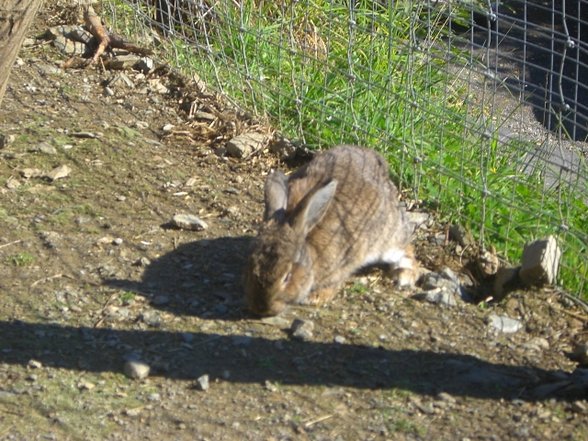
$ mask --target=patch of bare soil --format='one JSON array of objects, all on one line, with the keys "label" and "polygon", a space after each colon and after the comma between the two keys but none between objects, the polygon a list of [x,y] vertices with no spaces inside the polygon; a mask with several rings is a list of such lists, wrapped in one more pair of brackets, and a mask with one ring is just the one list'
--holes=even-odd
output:
[{"label": "patch of bare soil", "polygon": [[[261,123],[161,69],[149,76],[130,70],[123,71],[130,81],[109,82],[117,73],[97,65],[86,69],[60,69],[66,58],[48,44],[40,42],[25,47],[14,69],[0,116],[0,132],[10,140],[0,154],[0,440],[116,440],[157,439],[196,440],[588,440],[588,371],[568,356],[577,343],[587,342],[588,320],[587,312],[556,290],[515,291],[499,304],[480,306],[457,299],[456,305],[444,307],[398,291],[377,272],[351,281],[332,303],[322,308],[293,307],[277,319],[261,320],[248,314],[241,297],[240,270],[262,214],[262,182],[270,167],[287,167],[265,149],[238,160],[225,154],[227,138],[249,130],[270,133]],[[417,251],[423,265],[434,271],[446,266],[461,271],[459,245],[443,239],[442,228],[430,223],[418,230]],[[175,230],[169,222],[178,213],[196,214],[209,225],[203,231]],[[130,379],[123,368],[128,360],[140,360],[151,367],[146,379]],[[492,327],[492,316],[507,316],[517,321],[511,334]],[[296,317],[314,328],[294,336],[290,326]],[[186,118],[190,111],[201,111],[202,120]]]}]

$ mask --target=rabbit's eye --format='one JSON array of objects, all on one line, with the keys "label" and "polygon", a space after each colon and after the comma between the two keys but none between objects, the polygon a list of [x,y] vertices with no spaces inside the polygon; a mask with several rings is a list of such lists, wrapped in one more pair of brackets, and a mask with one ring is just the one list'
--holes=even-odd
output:
[{"label": "rabbit's eye", "polygon": [[282,284],[286,284],[290,281],[291,277],[291,271],[288,271],[284,276],[282,280]]}]

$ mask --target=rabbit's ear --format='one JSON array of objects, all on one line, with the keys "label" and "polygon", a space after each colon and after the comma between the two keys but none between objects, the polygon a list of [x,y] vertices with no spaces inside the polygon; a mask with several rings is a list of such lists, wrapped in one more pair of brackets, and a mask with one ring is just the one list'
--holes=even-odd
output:
[{"label": "rabbit's ear", "polygon": [[337,185],[337,180],[332,180],[307,195],[303,200],[298,208],[294,217],[291,222],[294,229],[303,236],[307,235],[323,217],[334,197]]},{"label": "rabbit's ear", "polygon": [[266,179],[264,191],[265,204],[264,221],[267,221],[273,217],[283,218],[287,206],[288,194],[288,178],[280,171],[274,171]]}]

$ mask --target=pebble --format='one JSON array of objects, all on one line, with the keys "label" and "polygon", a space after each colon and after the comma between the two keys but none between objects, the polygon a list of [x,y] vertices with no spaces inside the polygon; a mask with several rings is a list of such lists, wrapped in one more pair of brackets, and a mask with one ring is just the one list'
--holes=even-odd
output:
[{"label": "pebble", "polygon": [[43,367],[42,363],[39,361],[32,359],[28,362],[27,366],[30,368],[35,369],[39,369]]},{"label": "pebble", "polygon": [[292,333],[292,337],[293,337],[299,340],[306,341],[312,339],[313,336],[314,324],[313,322],[309,320],[296,319],[292,322],[291,329]]},{"label": "pebble", "polygon": [[146,378],[149,374],[150,370],[150,366],[146,363],[139,360],[130,360],[124,363],[124,373],[129,377],[135,379],[142,379]]},{"label": "pebble", "polygon": [[334,342],[338,344],[344,344],[346,341],[345,337],[338,335],[334,337]]},{"label": "pebble", "polygon": [[523,344],[523,347],[529,350],[537,351],[538,352],[548,350],[550,346],[548,340],[542,337],[536,337],[531,339],[527,342]]},{"label": "pebble", "polygon": [[278,316],[273,316],[269,317],[265,317],[260,320],[265,324],[277,327],[282,329],[287,328],[289,327],[290,323],[288,320],[282,317]]},{"label": "pebble", "polygon": [[2,149],[8,146],[15,141],[16,138],[14,134],[7,135],[0,133],[0,149]]},{"label": "pebble", "polygon": [[489,317],[489,323],[491,327],[498,331],[505,333],[515,333],[523,327],[522,323],[518,320],[505,316],[500,316],[492,313]]},{"label": "pebble", "polygon": [[61,165],[53,169],[49,172],[46,175],[46,177],[53,181],[64,178],[70,175],[72,170],[69,166],[65,165]]},{"label": "pebble", "polygon": [[208,374],[204,374],[197,379],[197,387],[201,390],[206,392],[209,388],[209,376]]},{"label": "pebble", "polygon": [[90,382],[85,381],[78,383],[78,385],[77,386],[79,390],[85,390],[89,391],[94,389],[96,386],[96,385]]},{"label": "pebble", "polygon": [[115,245],[119,246],[123,244],[124,240],[121,238],[115,238],[112,243]]},{"label": "pebble", "polygon": [[172,224],[181,229],[196,231],[201,231],[207,229],[208,227],[207,223],[202,220],[197,216],[188,214],[176,214],[172,220]]},{"label": "pebble", "polygon": [[157,328],[161,326],[162,322],[162,321],[161,317],[159,313],[155,311],[145,311],[142,315],[141,317],[143,322],[149,326],[152,327]]},{"label": "pebble", "polygon": [[422,292],[417,294],[412,297],[419,300],[424,300],[430,303],[440,305],[440,306],[451,307],[456,306],[457,304],[454,293],[446,288],[435,288],[428,291]]}]

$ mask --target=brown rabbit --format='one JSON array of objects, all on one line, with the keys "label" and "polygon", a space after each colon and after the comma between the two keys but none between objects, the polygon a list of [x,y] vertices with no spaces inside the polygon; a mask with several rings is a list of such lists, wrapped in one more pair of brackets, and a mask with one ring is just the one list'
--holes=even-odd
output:
[{"label": "brown rabbit", "polygon": [[342,145],[319,154],[310,162],[288,177],[278,171],[269,175],[265,184],[265,205],[264,224],[254,243],[244,274],[245,293],[250,310],[261,315],[277,315],[289,304],[321,304],[330,300],[348,277],[363,267],[379,264],[388,268],[390,275],[396,278],[400,286],[412,286],[416,280],[418,269],[410,242],[414,227],[407,221],[403,208],[399,205],[397,189],[389,179],[389,167],[384,158],[371,149]]}]

